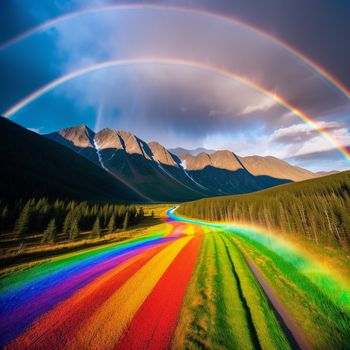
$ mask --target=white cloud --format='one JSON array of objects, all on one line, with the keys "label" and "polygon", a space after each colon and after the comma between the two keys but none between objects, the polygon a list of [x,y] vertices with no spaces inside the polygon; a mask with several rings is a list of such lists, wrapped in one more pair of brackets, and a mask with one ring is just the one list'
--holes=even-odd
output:
[{"label": "white cloud", "polygon": [[244,115],[249,114],[255,112],[262,111],[266,112],[267,111],[272,107],[277,104],[275,100],[269,97],[270,98],[264,98],[259,101],[255,104],[247,105],[240,113],[240,115]]},{"label": "white cloud", "polygon": [[338,148],[337,144],[343,145],[345,146],[350,144],[350,135],[349,131],[342,123],[336,122],[318,122],[319,126],[326,130],[332,138],[333,142],[328,139],[317,130],[316,130],[307,124],[294,124],[294,125],[276,130],[271,136],[271,143],[278,144],[284,149],[284,158],[304,155],[317,152],[324,152]]},{"label": "white cloud", "polygon": [[[337,150],[337,146],[328,140],[316,130],[309,125],[304,123],[300,123],[278,129],[271,134],[256,135],[251,133],[229,134],[224,134],[220,133],[207,136],[201,145],[206,148],[217,149],[228,149],[241,156],[256,155],[264,156],[271,155],[281,159],[288,159],[308,155],[324,153]],[[350,134],[348,130],[342,123],[336,122],[320,122],[319,125],[326,129],[337,143],[344,145],[350,145]],[[325,170],[344,169],[349,164],[344,164],[344,159],[338,160],[332,164],[319,162],[322,157],[313,161],[311,156],[309,161],[305,161],[300,165],[315,170]],[[318,169],[314,162],[321,164]]]}]

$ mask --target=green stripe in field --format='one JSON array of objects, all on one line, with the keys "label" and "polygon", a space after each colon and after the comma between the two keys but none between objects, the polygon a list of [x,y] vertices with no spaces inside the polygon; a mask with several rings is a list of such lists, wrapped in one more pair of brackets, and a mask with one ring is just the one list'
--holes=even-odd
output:
[{"label": "green stripe in field", "polygon": [[265,294],[261,288],[259,283],[251,271],[242,253],[232,239],[232,235],[226,232],[222,232],[222,236],[227,248],[228,253],[240,282],[241,289],[251,316],[251,321],[256,332],[257,337],[262,349],[288,349],[289,346],[284,334],[275,316],[274,312],[271,308]]},{"label": "green stripe in field", "polygon": [[173,349],[192,348],[222,349],[226,348],[249,349],[288,349],[289,346],[265,296],[246,263],[244,257],[227,235],[222,234],[218,230],[205,228],[205,233],[197,263],[184,300],[181,314],[173,341]]},{"label": "green stripe in field", "polygon": [[338,304],[334,302],[324,293],[309,279],[302,274],[291,264],[286,261],[277,254],[255,241],[232,235],[232,239],[240,245],[241,249],[245,250],[260,269],[292,316],[297,322],[315,349],[341,349],[350,348],[350,346],[344,348],[350,338],[350,320],[349,305],[345,305],[341,299]]}]

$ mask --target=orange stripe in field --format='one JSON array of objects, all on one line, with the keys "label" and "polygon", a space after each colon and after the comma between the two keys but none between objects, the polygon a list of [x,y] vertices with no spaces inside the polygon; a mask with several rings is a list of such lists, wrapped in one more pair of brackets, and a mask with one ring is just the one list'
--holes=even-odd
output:
[{"label": "orange stripe in field", "polygon": [[175,330],[183,298],[185,294],[188,283],[192,275],[193,269],[196,261],[203,236],[199,234],[187,244],[171,264],[158,283],[152,292],[138,311],[121,340],[116,347],[117,350],[128,349],[154,349],[154,350],[170,348],[172,337]]},{"label": "orange stripe in field", "polygon": [[141,306],[171,263],[188,242],[193,238],[185,237],[175,241],[162,250],[149,261],[117,290],[97,311],[88,321],[84,327],[79,330],[76,335],[65,348],[68,349],[102,349],[106,350],[113,349],[139,308]]},{"label": "orange stripe in field", "polygon": [[134,257],[112,270],[104,274],[63,302],[54,309],[40,317],[26,332],[9,344],[8,348],[27,349],[62,349],[75,335],[84,323],[89,322],[89,318],[118,288],[154,256],[171,243],[169,242],[153,248],[146,252]]}]

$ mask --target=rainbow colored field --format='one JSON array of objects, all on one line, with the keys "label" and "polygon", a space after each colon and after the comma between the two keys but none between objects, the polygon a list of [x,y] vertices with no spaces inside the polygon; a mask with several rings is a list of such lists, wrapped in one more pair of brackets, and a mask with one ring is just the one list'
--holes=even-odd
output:
[{"label": "rainbow colored field", "polygon": [[1,347],[12,349],[159,349],[169,348],[180,349],[186,348],[287,349],[297,346],[319,348],[346,348],[349,337],[350,305],[350,288],[330,276],[295,251],[284,246],[277,241],[272,244],[264,236],[246,229],[207,224],[178,218],[170,210],[162,234],[155,228],[154,233],[144,237],[57,258],[25,270],[15,272],[1,278]]}]

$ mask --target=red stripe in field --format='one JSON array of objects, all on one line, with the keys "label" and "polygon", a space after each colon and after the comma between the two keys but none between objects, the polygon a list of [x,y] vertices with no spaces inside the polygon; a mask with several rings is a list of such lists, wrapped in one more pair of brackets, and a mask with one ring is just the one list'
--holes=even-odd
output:
[{"label": "red stripe in field", "polygon": [[29,329],[9,344],[9,348],[20,349],[18,348],[35,349],[62,349],[76,334],[84,323],[89,321],[89,317],[128,279],[144,265],[148,261],[160,251],[172,243],[170,242],[153,248],[137,257],[134,257],[136,260],[124,269],[118,272],[113,274],[113,270],[107,273],[112,276],[94,290],[94,284],[99,282],[105,275],[94,281],[60,304],[54,309],[40,317]]},{"label": "red stripe in field", "polygon": [[116,346],[116,350],[125,349],[152,349],[156,350],[169,348],[176,326],[181,307],[182,301],[196,261],[202,239],[202,234],[193,238],[181,251],[163,275],[151,293],[140,308],[128,327],[124,335],[120,341]]}]

